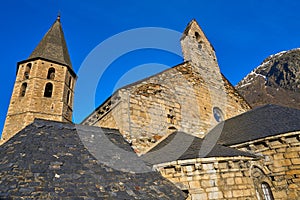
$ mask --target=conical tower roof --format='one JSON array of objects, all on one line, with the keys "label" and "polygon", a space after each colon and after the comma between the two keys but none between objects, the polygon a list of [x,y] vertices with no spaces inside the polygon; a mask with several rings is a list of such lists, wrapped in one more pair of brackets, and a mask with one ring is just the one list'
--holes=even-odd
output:
[{"label": "conical tower roof", "polygon": [[60,63],[68,66],[72,69],[72,66],[65,39],[60,20],[59,14],[56,20],[52,26],[44,36],[40,42],[31,54],[28,59],[38,58],[42,58]]}]

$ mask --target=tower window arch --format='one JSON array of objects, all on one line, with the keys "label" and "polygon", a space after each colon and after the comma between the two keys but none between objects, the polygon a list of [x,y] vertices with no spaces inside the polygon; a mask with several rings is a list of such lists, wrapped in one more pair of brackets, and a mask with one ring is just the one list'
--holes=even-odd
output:
[{"label": "tower window arch", "polygon": [[49,68],[47,76],[47,79],[54,80],[55,76],[55,69],[53,68]]},{"label": "tower window arch", "polygon": [[201,38],[199,33],[197,32],[195,32],[195,37],[198,43],[199,41],[200,43],[200,40]]},{"label": "tower window arch", "polygon": [[29,77],[29,76],[31,69],[32,65],[33,64],[29,63],[25,66],[24,77],[26,79],[30,78]]},{"label": "tower window arch", "polygon": [[70,75],[69,79],[69,83],[68,83],[70,88],[71,88],[72,82],[72,77]]},{"label": "tower window arch", "polygon": [[47,83],[45,87],[44,93],[44,97],[52,98],[50,97],[52,97],[53,85],[52,83]]},{"label": "tower window arch", "polygon": [[261,185],[263,193],[265,200],[274,200],[274,198],[270,187],[268,183],[264,182],[261,184]]},{"label": "tower window arch", "polygon": [[69,76],[68,85],[71,89],[72,78],[73,77]]},{"label": "tower window arch", "polygon": [[20,93],[20,97],[24,97],[26,93],[27,85],[27,83],[23,83],[21,86]]},{"label": "tower window arch", "polygon": [[69,106],[70,100],[70,91],[68,89],[67,96],[67,103]]}]

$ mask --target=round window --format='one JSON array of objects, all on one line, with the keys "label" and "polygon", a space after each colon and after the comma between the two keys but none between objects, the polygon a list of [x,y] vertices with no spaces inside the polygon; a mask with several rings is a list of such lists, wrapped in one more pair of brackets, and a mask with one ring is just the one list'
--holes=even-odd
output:
[{"label": "round window", "polygon": [[223,113],[220,108],[216,107],[213,108],[213,113],[214,117],[217,122],[220,122],[224,120],[223,117]]}]

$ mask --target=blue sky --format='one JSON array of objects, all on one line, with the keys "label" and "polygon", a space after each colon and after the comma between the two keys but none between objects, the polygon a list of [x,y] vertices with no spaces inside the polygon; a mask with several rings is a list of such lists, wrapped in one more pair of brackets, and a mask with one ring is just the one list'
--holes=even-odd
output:
[{"label": "blue sky", "polygon": [[[0,52],[2,72],[0,76],[1,85],[0,90],[1,95],[0,106],[0,131],[3,126],[16,74],[16,63],[26,59],[30,54],[54,21],[58,12],[61,11],[61,19],[74,70],[78,71],[86,57],[98,44],[119,33],[137,28],[148,27],[160,27],[182,32],[190,20],[195,18],[216,50],[218,61],[222,72],[234,85],[269,55],[285,50],[300,47],[300,1],[290,0],[251,0],[247,1],[227,0],[183,0],[165,1],[161,0],[141,1],[123,0],[107,1],[91,0],[87,1],[71,0],[12,0],[10,1],[2,1],[0,6],[1,28],[0,36],[1,44]],[[140,72],[141,70],[133,70],[136,66],[151,67],[148,63],[157,63],[156,67],[149,69],[146,73],[154,73],[164,68],[173,66],[183,61],[180,57],[165,51],[149,49],[145,49],[128,53],[115,60],[99,80],[98,89],[96,93],[94,107],[98,105],[112,93],[120,79],[127,71]],[[80,121],[83,117],[91,111],[90,108],[78,118],[76,122]],[[134,76],[129,81],[133,81],[139,76]],[[115,51],[111,47],[108,51]],[[81,107],[85,106],[83,101]],[[141,37],[148,37],[142,34]],[[101,54],[99,58],[101,63]]]}]

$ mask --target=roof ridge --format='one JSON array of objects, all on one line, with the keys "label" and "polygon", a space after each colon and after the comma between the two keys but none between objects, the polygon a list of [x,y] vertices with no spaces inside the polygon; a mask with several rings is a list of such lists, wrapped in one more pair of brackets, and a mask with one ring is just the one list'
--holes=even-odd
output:
[{"label": "roof ridge", "polygon": [[254,112],[258,110],[264,109],[270,107],[284,108],[287,109],[296,110],[300,111],[299,109],[289,107],[285,106],[283,106],[275,104],[264,104],[266,105],[262,105],[258,107],[256,107],[252,109],[240,114],[226,120],[225,121],[225,122],[228,121],[232,120],[241,116],[246,115],[250,113]]}]

